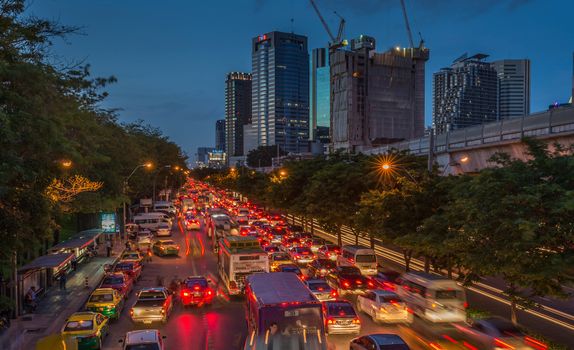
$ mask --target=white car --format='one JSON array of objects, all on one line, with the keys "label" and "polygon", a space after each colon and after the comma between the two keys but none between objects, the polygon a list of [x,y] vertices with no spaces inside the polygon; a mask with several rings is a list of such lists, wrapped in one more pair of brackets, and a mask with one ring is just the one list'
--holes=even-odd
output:
[{"label": "white car", "polygon": [[153,237],[152,233],[150,231],[146,230],[147,231],[140,231],[137,236],[137,243],[140,244],[151,244]]},{"label": "white car", "polygon": [[146,330],[139,330],[127,332],[125,338],[119,341],[124,344],[122,349],[126,350],[131,349],[147,349],[164,350],[166,349],[164,343],[165,336],[161,336],[159,331],[154,329],[148,329]]},{"label": "white car", "polygon": [[398,295],[393,292],[382,290],[371,290],[357,297],[357,311],[367,313],[375,322],[412,323],[413,321],[413,316],[409,311],[405,304]]},{"label": "white car", "polygon": [[171,225],[170,225],[167,223],[160,223],[158,226],[156,233],[156,236],[159,237],[167,237],[171,236]]}]

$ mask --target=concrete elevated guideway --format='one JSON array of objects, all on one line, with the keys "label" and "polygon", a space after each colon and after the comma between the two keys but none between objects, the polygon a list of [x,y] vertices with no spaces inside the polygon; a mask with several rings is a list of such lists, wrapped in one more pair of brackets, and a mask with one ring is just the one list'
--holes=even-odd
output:
[{"label": "concrete elevated guideway", "polygon": [[[574,107],[562,107],[520,118],[512,119],[470,127],[435,136],[434,145],[434,156],[444,175],[476,172],[494,165],[488,161],[491,156],[498,152],[508,153],[512,158],[524,160],[528,158],[525,145],[520,140],[525,137],[530,137],[543,140],[550,144],[558,143],[564,146],[569,146],[574,143]],[[365,154],[383,154],[392,149],[407,150],[416,155],[424,156],[429,154],[429,137],[424,137],[391,144],[379,147],[361,150]]]}]

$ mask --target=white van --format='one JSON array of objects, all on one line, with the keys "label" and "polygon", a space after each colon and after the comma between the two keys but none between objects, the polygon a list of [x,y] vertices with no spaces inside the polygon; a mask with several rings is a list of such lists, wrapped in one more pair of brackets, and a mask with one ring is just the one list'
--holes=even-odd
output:
[{"label": "white van", "polygon": [[166,214],[162,213],[144,213],[146,214],[135,215],[132,222],[142,228],[148,229],[152,231],[156,231],[160,223],[170,223],[170,221]]},{"label": "white van", "polygon": [[454,281],[442,276],[429,274],[420,272],[411,272],[403,275],[397,282],[397,286],[396,293],[406,302],[408,306],[416,315],[429,321],[437,323],[442,322],[466,322],[466,297],[464,289]]},{"label": "white van", "polygon": [[176,209],[174,205],[171,202],[167,201],[158,201],[153,204],[153,210],[156,211],[160,211],[168,213],[172,215],[176,215]]},{"label": "white van", "polygon": [[354,266],[360,269],[361,273],[364,275],[376,275],[378,271],[377,270],[377,258],[374,250],[363,246],[353,245],[344,245],[341,249],[341,254],[337,258],[337,266]]}]

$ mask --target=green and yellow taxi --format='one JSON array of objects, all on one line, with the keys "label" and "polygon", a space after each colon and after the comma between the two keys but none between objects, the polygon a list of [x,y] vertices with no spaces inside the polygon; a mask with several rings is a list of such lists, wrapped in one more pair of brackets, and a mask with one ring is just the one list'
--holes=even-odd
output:
[{"label": "green and yellow taxi", "polygon": [[76,312],[67,319],[62,329],[61,334],[67,343],[77,343],[78,350],[91,349],[101,349],[104,337],[108,335],[109,331],[109,319],[105,316],[99,313],[91,312]]},{"label": "green and yellow taxi", "polygon": [[154,253],[155,254],[159,256],[174,255],[179,255],[180,246],[177,244],[172,240],[158,240],[153,244],[152,249]]},{"label": "green and yellow taxi", "polygon": [[100,313],[109,318],[117,320],[119,318],[124,305],[124,299],[120,293],[116,290],[111,288],[97,288],[91,295],[86,304],[85,310],[89,311],[96,312]]}]

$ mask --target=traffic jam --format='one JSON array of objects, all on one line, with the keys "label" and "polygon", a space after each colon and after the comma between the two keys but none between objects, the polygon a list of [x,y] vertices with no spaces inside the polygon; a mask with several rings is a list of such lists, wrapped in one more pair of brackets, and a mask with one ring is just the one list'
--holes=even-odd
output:
[{"label": "traffic jam", "polygon": [[[129,240],[124,251],[113,266],[106,266],[106,275],[85,303],[85,311],[75,313],[68,318],[62,330],[62,336],[76,339],[79,349],[101,349],[114,324],[127,314],[135,330],[129,330],[117,343],[124,349],[170,349],[162,331],[175,309],[185,312],[200,309],[208,310],[221,300],[243,304],[245,311],[241,319],[236,320],[243,328],[241,345],[227,348],[258,349],[393,349],[547,349],[546,345],[525,335],[510,322],[501,318],[493,317],[470,323],[467,319],[465,290],[454,281],[439,275],[414,272],[401,273],[385,266],[370,248],[357,245],[339,245],[305,231],[279,212],[268,210],[230,192],[212,188],[206,184],[190,180],[174,201],[156,202],[152,209],[135,214],[126,228]],[[200,248],[203,254],[213,254],[217,261],[217,271],[186,275],[167,283],[170,276],[158,277],[154,287],[135,287],[145,269],[154,261],[185,255],[187,247],[181,247],[172,236],[174,226],[184,235],[205,233],[206,238]]]}]

